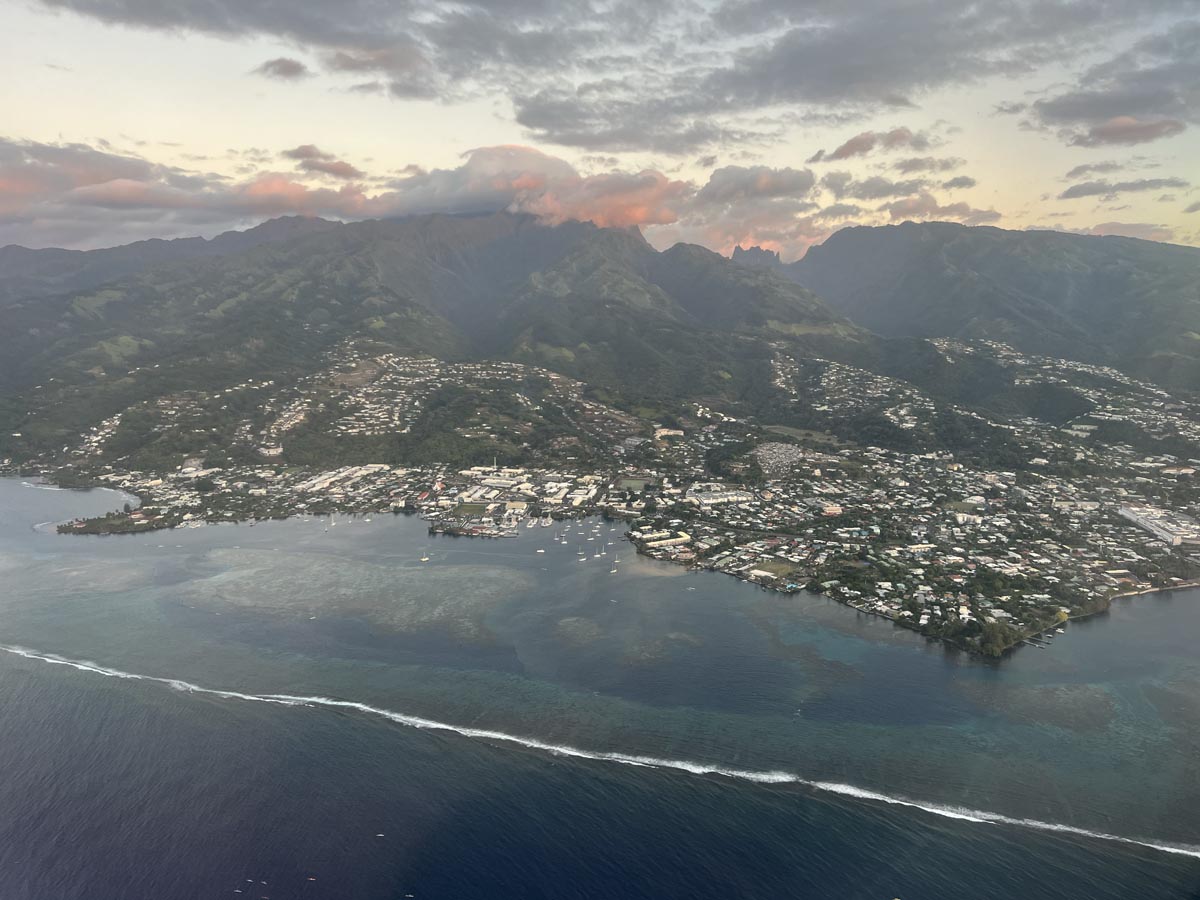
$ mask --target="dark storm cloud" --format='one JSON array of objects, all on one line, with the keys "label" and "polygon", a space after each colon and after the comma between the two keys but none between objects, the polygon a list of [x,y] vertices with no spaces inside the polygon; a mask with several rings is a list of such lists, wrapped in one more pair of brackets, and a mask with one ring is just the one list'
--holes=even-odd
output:
[{"label": "dark storm cloud", "polygon": [[1105,181],[1095,181],[1080,183],[1069,187],[1059,195],[1059,199],[1074,199],[1088,197],[1098,197],[1111,198],[1123,193],[1188,187],[1188,182],[1179,178],[1171,177],[1169,178],[1143,179],[1112,183]]},{"label": "dark storm cloud", "polygon": [[253,70],[253,74],[280,80],[291,81],[299,80],[313,75],[304,63],[295,59],[284,57],[280,57],[266,61]]},{"label": "dark storm cloud", "polygon": [[[44,5],[117,24],[228,36],[269,36],[311,52],[333,77],[359,76],[355,85],[402,99],[454,100],[480,95],[509,97],[517,120],[536,139],[601,152],[641,149],[678,155],[729,142],[770,142],[798,118],[848,122],[863,115],[908,107],[932,90],[995,75],[1026,75],[1045,64],[1088,52],[1112,35],[1186,7],[1186,0],[1004,0],[970,5],[940,0],[864,0],[858,2],[767,0],[679,5],[597,0],[470,0],[442,5],[372,0],[261,2],[250,0],[40,0]],[[1191,121],[1195,99],[1182,96],[1189,71],[1187,33],[1144,42],[1108,67],[1096,67],[1073,94],[1045,100],[1037,113],[1044,123],[1078,128],[1081,140],[1104,141],[1114,132],[1089,132],[1113,116],[1069,118],[1089,91],[1108,95],[1126,89],[1151,102],[1135,114],[1152,120]],[[287,77],[287,66],[263,74]]]}]

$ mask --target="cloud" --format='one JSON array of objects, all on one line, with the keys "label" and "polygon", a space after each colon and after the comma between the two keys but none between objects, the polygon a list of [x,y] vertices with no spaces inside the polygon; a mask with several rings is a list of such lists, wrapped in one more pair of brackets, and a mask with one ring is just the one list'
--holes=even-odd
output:
[{"label": "cloud", "polygon": [[1200,212],[1200,200],[1191,204],[1185,208],[1184,213],[1191,213]]},{"label": "cloud", "polygon": [[1115,144],[1129,145],[1143,143],[1177,135],[1186,129],[1184,123],[1174,119],[1143,120],[1133,116],[1118,116],[1088,128],[1086,132],[1075,134],[1071,139],[1071,143],[1078,146],[1090,147]]},{"label": "cloud", "polygon": [[[216,233],[284,214],[311,215],[346,220],[438,213],[485,213],[505,210],[533,215],[547,223],[586,219],[603,226],[640,227],[657,247],[682,239],[727,252],[736,244],[765,246],[793,259],[847,221],[869,224],[910,219],[940,219],[979,224],[1000,220],[1000,212],[949,201],[925,179],[856,178],[848,172],[832,171],[819,179],[807,168],[730,165],[719,167],[697,182],[681,180],[654,169],[608,171],[586,175],[561,158],[521,145],[484,146],[465,152],[454,166],[427,170],[413,164],[373,178],[341,178],[340,184],[306,179],[343,162],[317,144],[302,144],[272,155],[259,148],[229,151],[228,160],[255,162],[256,169],[239,178],[159,164],[135,155],[83,144],[52,144],[0,139],[0,245],[10,242],[39,246],[106,246],[144,238]],[[1165,226],[1104,223],[1105,233],[1171,236]],[[299,167],[299,172],[261,171],[274,158]],[[1101,182],[1106,192],[1134,189],[1127,183]],[[1176,179],[1143,179],[1167,187]]]},{"label": "cloud", "polygon": [[1200,81],[1200,20],[1183,20],[1158,33],[1139,39],[1129,48],[1086,70],[1071,89],[1033,103],[1032,111],[1041,125],[1058,129],[1063,140],[1081,146],[1143,143],[1177,135],[1191,123],[1200,122],[1200,94],[1195,87]]},{"label": "cloud", "polygon": [[1167,226],[1144,223],[1105,222],[1094,226],[1082,233],[1097,235],[1107,235],[1129,237],[1154,241],[1170,241],[1174,239],[1174,230]]},{"label": "cloud", "polygon": [[1012,101],[1005,101],[994,104],[993,110],[995,115],[1015,115],[1025,111],[1028,107],[1028,103]]},{"label": "cloud", "polygon": [[963,202],[941,205],[931,193],[923,192],[914,196],[894,201],[879,208],[886,212],[892,221],[937,219],[958,221],[968,225],[984,224],[997,221],[1001,218],[1001,214],[994,210],[979,210]]},{"label": "cloud", "polygon": [[283,151],[280,155],[289,159],[296,160],[298,169],[305,172],[323,174],[342,179],[361,179],[366,177],[366,173],[349,163],[335,158],[332,154],[324,152],[314,145],[309,144]]},{"label": "cloud", "polygon": [[906,127],[898,127],[886,132],[867,131],[854,136],[838,147],[824,158],[830,161],[842,160],[856,156],[865,156],[878,147],[885,150],[891,150],[903,147],[909,147],[915,150],[924,150],[930,145],[927,136],[914,133]]},{"label": "cloud", "polygon": [[774,169],[763,166],[744,167],[738,166],[728,166],[714,170],[710,175],[709,181],[699,192],[696,199],[699,204],[729,204],[737,201],[755,198],[796,197],[808,194],[815,185],[815,177],[811,171],[788,168]]},{"label": "cloud", "polygon": [[[565,161],[524,146],[481,147],[465,154],[459,167],[427,171],[411,166],[376,192],[351,182],[338,188],[313,187],[283,172],[261,172],[239,182],[211,173],[193,172],[79,144],[56,145],[0,139],[0,246],[13,241],[36,246],[105,246],[146,238],[213,233],[286,213],[344,219],[376,218],[437,212],[466,213],[502,211],[527,212],[553,224],[568,219],[590,220],[604,226],[658,225],[676,221],[687,204],[715,209],[720,205],[712,195],[703,203],[696,203],[697,187],[652,170],[583,176]],[[719,179],[715,192],[726,191],[725,207],[760,199],[755,190],[777,200],[782,184],[802,185],[789,170],[775,177],[748,178],[740,195]],[[332,156],[314,145],[300,145],[282,154],[308,171],[341,171]]]},{"label": "cloud", "polygon": [[1123,163],[1112,161],[1101,161],[1101,162],[1081,164],[1074,167],[1064,175],[1064,180],[1072,180],[1090,174],[1105,174],[1123,170],[1127,166]]},{"label": "cloud", "polygon": [[912,157],[899,160],[893,164],[892,168],[904,174],[909,174],[921,172],[940,172],[949,171],[959,167],[966,162],[960,158],[936,158],[928,156],[924,157]]},{"label": "cloud", "polygon": [[360,179],[365,177],[365,173],[351,164],[340,160],[306,160],[297,167],[305,171],[319,173],[342,179]]},{"label": "cloud", "polygon": [[1169,178],[1141,179],[1122,182],[1093,181],[1080,183],[1071,186],[1058,195],[1061,200],[1098,196],[1109,199],[1126,192],[1136,192],[1169,188],[1185,188],[1189,183],[1179,178],[1171,177]]},{"label": "cloud", "polygon": [[294,81],[309,77],[313,74],[304,63],[298,60],[286,57],[280,57],[266,61],[254,69],[251,73],[279,80]]},{"label": "cloud", "polygon": [[968,189],[977,186],[977,180],[969,176],[963,175],[948,180],[942,183],[942,188],[947,190]]},{"label": "cloud", "polygon": [[863,208],[855,204],[835,203],[821,209],[814,214],[814,218],[821,219],[840,220],[860,216],[865,212]]},{"label": "cloud", "polygon": [[910,195],[923,189],[927,183],[921,179],[910,179],[897,181],[881,176],[871,176],[857,181],[848,172],[831,172],[822,178],[821,185],[832,193],[836,199],[850,198],[862,200],[871,200]]},{"label": "cloud", "polygon": [[[789,0],[705,0],[690,4],[647,4],[638,0],[562,0],[514,0],[447,3],[299,0],[273,4],[226,0],[151,2],[144,0],[40,0],[42,5],[111,24],[183,33],[197,32],[228,39],[266,39],[291,46],[317,60],[324,76],[347,90],[409,100],[452,102],[475,98],[506,98],[529,139],[601,152],[630,150],[689,155],[724,144],[775,142],[791,126],[816,122],[841,128],[866,116],[908,108],[934,91],[991,77],[1024,77],[1046,66],[1070,65],[1116,34],[1132,34],[1184,5],[1178,0],[1102,0],[1099,5],[1060,0],[1002,0],[960,5],[937,0],[794,3]],[[1182,91],[1188,86],[1186,34],[1170,33],[1157,42],[1144,41],[1119,62],[1120,72],[1094,71],[1077,90],[1108,90],[1130,73],[1157,86],[1165,79]],[[1132,107],[1081,120],[1050,119],[1054,107],[1045,108],[1046,123],[1082,131],[1120,114],[1188,122],[1193,118],[1165,100],[1152,108]],[[261,74],[289,78],[287,65]]]},{"label": "cloud", "polygon": [[817,190],[816,178],[810,170],[759,166],[724,166],[713,171],[706,182],[681,204],[677,221],[647,231],[647,238],[659,246],[681,240],[700,244],[728,254],[735,245],[751,246],[756,245],[779,251],[788,259],[799,257],[811,244],[824,239],[830,232],[810,215],[818,206],[813,197]]}]

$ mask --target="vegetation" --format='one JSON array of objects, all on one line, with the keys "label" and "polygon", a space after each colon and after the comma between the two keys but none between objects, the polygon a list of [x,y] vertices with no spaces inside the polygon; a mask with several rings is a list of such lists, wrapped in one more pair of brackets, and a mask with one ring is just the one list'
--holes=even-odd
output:
[{"label": "vegetation", "polygon": [[764,263],[811,289],[854,322],[884,336],[987,338],[1005,342],[1027,352],[1111,365],[1168,386],[1193,390],[1200,384],[1200,268],[1200,250],[1130,238],[1085,236],[1043,231],[1027,232],[941,223],[906,223],[896,226],[847,228],[813,249],[800,261],[784,267],[769,259],[743,258],[748,262]]}]

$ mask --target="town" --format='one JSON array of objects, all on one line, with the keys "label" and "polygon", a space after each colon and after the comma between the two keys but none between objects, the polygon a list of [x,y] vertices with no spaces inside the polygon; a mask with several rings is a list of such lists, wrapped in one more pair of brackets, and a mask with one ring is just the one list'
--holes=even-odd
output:
[{"label": "town", "polygon": [[[948,356],[982,353],[1015,371],[1015,383],[1067,385],[1087,406],[1056,425],[1027,416],[998,420],[961,408],[950,413],[999,432],[1020,456],[1011,467],[946,449],[878,447],[838,429],[838,422],[864,409],[918,435],[945,409],[912,386],[831,361],[777,357],[774,382],[782,395],[820,415],[820,429],[762,423],[736,409],[691,403],[675,416],[650,418],[605,403],[566,376],[514,363],[449,363],[343,348],[321,372],[282,390],[269,381],[236,385],[217,394],[164,398],[106,421],[81,438],[66,465],[45,473],[63,483],[105,484],[136,495],[142,503],[100,518],[63,523],[66,534],[108,534],[307,515],[407,513],[423,517],[432,532],[484,538],[516,538],[521,526],[594,516],[620,520],[639,554],[680,565],[723,573],[783,594],[809,590],[973,653],[995,658],[1022,644],[1041,647],[1073,619],[1104,611],[1114,598],[1190,585],[1200,576],[1200,496],[1195,481],[1196,459],[1146,451],[1131,440],[1101,441],[1105,428],[1183,443],[1198,438],[1195,411],[1184,401],[1110,370],[1019,354],[1003,345],[944,342],[938,345]],[[491,450],[520,448],[528,463],[494,459],[460,466],[438,458],[315,466],[291,450],[292,439],[311,426],[334,442],[415,434],[448,390],[463,392],[454,431],[467,442],[485,437]],[[230,432],[236,453],[183,456],[174,466],[140,465],[145,455],[120,458],[122,424],[139,417],[164,435],[201,428],[230,405],[245,412]]]}]

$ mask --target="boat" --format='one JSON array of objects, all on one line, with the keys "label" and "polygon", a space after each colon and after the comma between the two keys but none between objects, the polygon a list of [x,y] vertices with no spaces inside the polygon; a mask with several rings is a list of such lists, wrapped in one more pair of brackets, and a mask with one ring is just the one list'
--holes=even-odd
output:
[{"label": "boat", "polygon": [[544,548],[538,548],[535,552],[539,554],[542,554],[546,552]]},{"label": "boat", "polygon": [[424,563],[424,562],[428,562],[430,559],[427,554],[423,554],[421,558],[420,556],[420,561]]}]

